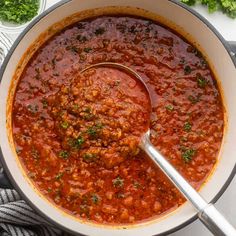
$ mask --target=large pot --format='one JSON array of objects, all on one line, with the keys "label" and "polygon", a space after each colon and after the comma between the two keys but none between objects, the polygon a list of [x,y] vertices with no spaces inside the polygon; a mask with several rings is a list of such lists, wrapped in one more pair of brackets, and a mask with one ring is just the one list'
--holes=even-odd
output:
[{"label": "large pot", "polygon": [[[10,180],[14,186],[30,205],[47,219],[56,225],[72,233],[101,236],[110,235],[133,235],[137,236],[142,235],[157,235],[170,233],[184,226],[188,223],[196,219],[196,212],[190,204],[186,203],[173,212],[158,219],[143,223],[130,226],[107,226],[83,222],[66,214],[47,201],[33,186],[26,176],[17,158],[13,145],[11,130],[11,104],[16,82],[14,75],[18,64],[23,56],[27,60],[34,50],[27,51],[30,45],[41,35],[41,40],[34,45],[34,49],[46,39],[50,35],[46,34],[40,35],[50,26],[75,13],[91,9],[112,6],[117,6],[111,10],[117,13],[122,12],[155,17],[161,22],[176,30],[198,47],[208,59],[212,69],[219,81],[226,111],[226,126],[224,135],[223,144],[220,151],[218,163],[212,174],[200,191],[202,196],[209,202],[215,202],[221,195],[226,188],[233,177],[235,171],[236,139],[236,94],[234,90],[236,87],[236,61],[229,44],[222,37],[206,20],[196,13],[188,9],[184,6],[174,1],[138,0],[73,0],[69,1],[67,0],[55,5],[33,21],[16,40],[6,58],[2,66],[0,76],[1,80],[0,121],[0,126],[1,132],[0,139],[2,152],[3,156],[2,163]],[[101,10],[81,14],[81,16],[92,14],[101,14]],[[80,17],[77,15],[63,23],[68,24]],[[62,28],[62,23],[56,26]],[[155,14],[148,14],[147,10]]]}]

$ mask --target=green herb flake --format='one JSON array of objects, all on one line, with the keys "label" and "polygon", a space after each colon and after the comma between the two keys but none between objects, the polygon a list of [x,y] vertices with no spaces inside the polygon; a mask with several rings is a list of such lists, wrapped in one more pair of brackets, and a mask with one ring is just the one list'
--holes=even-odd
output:
[{"label": "green herb flake", "polygon": [[190,66],[188,65],[184,67],[184,74],[187,75],[191,74],[192,70]]},{"label": "green herb flake", "polygon": [[38,161],[40,157],[38,150],[33,147],[31,150],[31,156],[32,156],[34,160]]},{"label": "green herb flake", "polygon": [[55,177],[56,180],[60,180],[62,178],[63,174],[61,171],[60,173],[58,173]]},{"label": "green herb flake", "polygon": [[87,131],[88,135],[92,138],[96,138],[99,134],[101,130],[103,127],[103,125],[99,123],[95,125],[88,128]]},{"label": "green herb flake", "polygon": [[166,110],[171,111],[175,110],[174,109],[173,105],[169,104],[170,105],[165,106]]},{"label": "green herb flake", "polygon": [[133,185],[136,189],[138,189],[142,186],[141,185],[138,181],[135,181],[134,180]]},{"label": "green herb flake", "polygon": [[68,151],[64,150],[63,150],[59,152],[59,157],[63,159],[67,159],[69,156],[69,155]]},{"label": "green herb flake", "polygon": [[123,187],[124,184],[124,180],[122,178],[121,179],[119,175],[118,177],[112,180],[113,186],[116,187]]},{"label": "green herb flake", "polygon": [[29,111],[34,114],[36,114],[38,111],[38,105],[34,105],[30,104],[27,106],[28,111]]},{"label": "green herb flake", "polygon": [[188,99],[192,104],[195,104],[200,101],[200,97],[198,96],[194,97],[196,96],[190,95],[189,94]]},{"label": "green herb flake", "polygon": [[185,122],[185,123],[183,127],[184,131],[189,132],[191,131],[192,125],[191,126],[190,122]]},{"label": "green herb flake", "polygon": [[39,6],[39,0],[1,0],[0,3],[0,20],[13,23],[20,24],[30,21],[32,18],[38,14]]},{"label": "green herb flake", "polygon": [[75,139],[71,142],[71,146],[77,149],[80,149],[84,143],[85,141],[83,137],[81,136],[80,136],[76,139]]},{"label": "green herb flake", "polygon": [[86,47],[88,48],[84,48],[84,52],[88,53],[93,50],[92,49],[91,47],[90,47]]},{"label": "green herb flake", "polygon": [[188,149],[184,148],[182,151],[182,156],[183,160],[187,163],[191,161],[196,152],[196,150],[192,149]]},{"label": "green herb flake", "polygon": [[202,76],[203,75],[197,74],[197,81],[198,87],[203,88],[205,88],[207,84],[207,80]]},{"label": "green herb flake", "polygon": [[15,150],[18,155],[21,153],[21,149],[18,147],[17,146]]},{"label": "green herb flake", "polygon": [[75,46],[71,46],[69,49],[74,53],[77,53],[75,54],[79,53],[79,49]]},{"label": "green herb flake", "polygon": [[80,41],[79,42],[83,43],[87,41],[87,38],[86,37],[79,34],[80,35],[77,35],[76,39]]},{"label": "green herb flake", "polygon": [[91,199],[94,204],[98,204],[100,199],[98,195],[96,194],[92,194]]},{"label": "green herb flake", "polygon": [[63,129],[67,129],[69,127],[69,123],[67,121],[63,121],[60,125]]},{"label": "green herb flake", "polygon": [[94,153],[85,153],[83,156],[84,161],[88,162],[92,162],[96,160],[97,159],[97,155]]},{"label": "green herb flake", "polygon": [[43,107],[45,110],[48,106],[48,103],[46,99],[43,99],[42,102]]},{"label": "green herb flake", "polygon": [[105,28],[101,27],[97,28],[95,31],[95,35],[98,35],[96,36],[101,35],[105,33]]}]

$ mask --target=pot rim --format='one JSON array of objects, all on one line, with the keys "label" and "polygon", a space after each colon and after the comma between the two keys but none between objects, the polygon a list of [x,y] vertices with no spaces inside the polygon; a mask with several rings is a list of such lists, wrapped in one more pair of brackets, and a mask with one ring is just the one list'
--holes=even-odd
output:
[{"label": "pot rim", "polygon": [[[1,87],[1,82],[6,68],[10,60],[13,53],[21,41],[31,28],[35,26],[40,20],[56,9],[70,2],[72,0],[61,0],[61,1],[53,5],[35,18],[34,20],[29,23],[26,27],[20,34],[14,42],[7,55],[1,67],[0,72],[0,85]],[[69,229],[57,222],[52,220],[51,218],[42,212],[39,207],[34,204],[21,189],[16,182],[14,178],[13,178],[4,158],[1,148],[0,149],[0,157],[3,157],[0,160],[7,175],[14,188],[18,191],[21,197],[35,210],[42,216],[55,226],[57,226],[61,229],[74,234],[75,232]],[[200,20],[209,28],[211,32],[213,32],[222,44],[228,53],[228,54],[236,68],[236,61],[232,54],[231,55],[232,51],[229,44],[212,24],[200,14],[182,3],[178,2],[175,0],[168,0],[177,6],[184,8],[185,10],[189,12]],[[220,198],[227,188],[231,182],[233,178],[236,173],[236,162],[234,167],[229,176],[227,180],[216,195],[209,203],[214,203]],[[187,220],[183,223],[158,235],[167,235],[171,233],[175,232],[185,227],[197,219],[197,211],[194,216]]]}]

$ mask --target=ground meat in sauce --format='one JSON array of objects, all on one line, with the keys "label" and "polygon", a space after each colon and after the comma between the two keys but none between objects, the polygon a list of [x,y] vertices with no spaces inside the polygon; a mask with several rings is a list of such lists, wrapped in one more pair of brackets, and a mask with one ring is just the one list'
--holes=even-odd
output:
[{"label": "ground meat in sauce", "polygon": [[79,72],[68,86],[62,86],[60,90],[47,98],[46,102],[52,107],[51,114],[55,122],[54,128],[62,149],[57,155],[65,159],[72,157],[77,159],[82,158],[86,162],[94,162],[98,165],[104,165],[108,169],[114,167],[128,158],[135,156],[139,153],[139,143],[142,136],[149,128],[150,110],[151,112],[149,95],[142,83],[122,70],[107,67],[107,68],[102,67],[88,70],[82,74]]},{"label": "ground meat in sauce", "polygon": [[[184,199],[164,175],[148,158],[142,151],[133,154],[128,158],[122,151],[122,161],[106,166],[97,161],[105,156],[93,151],[102,144],[101,151],[109,152],[112,138],[118,139],[120,130],[131,137],[138,134],[133,133],[132,124],[134,117],[122,121],[123,125],[118,125],[120,121],[116,116],[123,108],[118,105],[126,102],[122,98],[111,105],[111,113],[114,117],[113,124],[107,121],[106,113],[101,110],[97,119],[93,103],[94,96],[101,93],[101,89],[94,93],[90,91],[76,96],[77,84],[73,85],[77,72],[91,64],[106,61],[120,62],[136,70],[144,78],[151,93],[153,104],[151,118],[151,141],[195,188],[199,188],[209,174],[215,164],[223,136],[224,118],[222,102],[216,81],[208,65],[199,51],[176,33],[167,28],[149,20],[123,16],[105,16],[79,22],[68,27],[53,37],[40,48],[27,65],[20,79],[16,92],[13,107],[13,132],[16,150],[29,176],[41,192],[49,199],[69,213],[77,217],[101,223],[120,224],[138,222],[155,217],[174,209],[183,203]],[[117,89],[124,83],[114,81],[110,84]],[[77,126],[73,120],[77,115],[83,127]],[[86,132],[86,137],[81,138],[82,127]],[[94,133],[98,136],[93,139],[89,133]],[[72,137],[72,148],[67,142]],[[105,99],[114,99],[112,94]],[[122,147],[129,148],[129,142]],[[73,144],[79,149],[74,151]],[[81,82],[81,89],[86,81]],[[69,105],[63,103],[67,99]],[[103,140],[108,143],[104,146]],[[68,95],[67,90],[72,90]],[[91,145],[86,146],[87,141]]]}]

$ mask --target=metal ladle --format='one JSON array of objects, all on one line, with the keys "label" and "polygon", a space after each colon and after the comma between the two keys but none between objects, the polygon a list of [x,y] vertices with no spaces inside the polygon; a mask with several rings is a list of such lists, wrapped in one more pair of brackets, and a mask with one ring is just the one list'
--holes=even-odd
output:
[{"label": "metal ladle", "polygon": [[[139,145],[142,150],[145,151],[155,164],[159,166],[161,169],[172,182],[184,196],[188,201],[192,203],[197,212],[198,217],[211,232],[215,235],[224,236],[222,235],[231,236],[236,236],[236,231],[234,228],[214,206],[213,204],[207,202],[203,198],[184,178],[163,156],[153,145],[150,141],[150,128],[146,132],[142,137]],[[150,94],[146,85],[141,76],[137,72],[132,69],[128,67],[118,63],[108,62],[103,62],[101,63],[93,64],[87,67],[80,72],[82,73],[93,68],[100,67],[104,67],[115,68],[123,71],[133,76],[140,81],[149,95],[150,103],[151,104]]]}]

